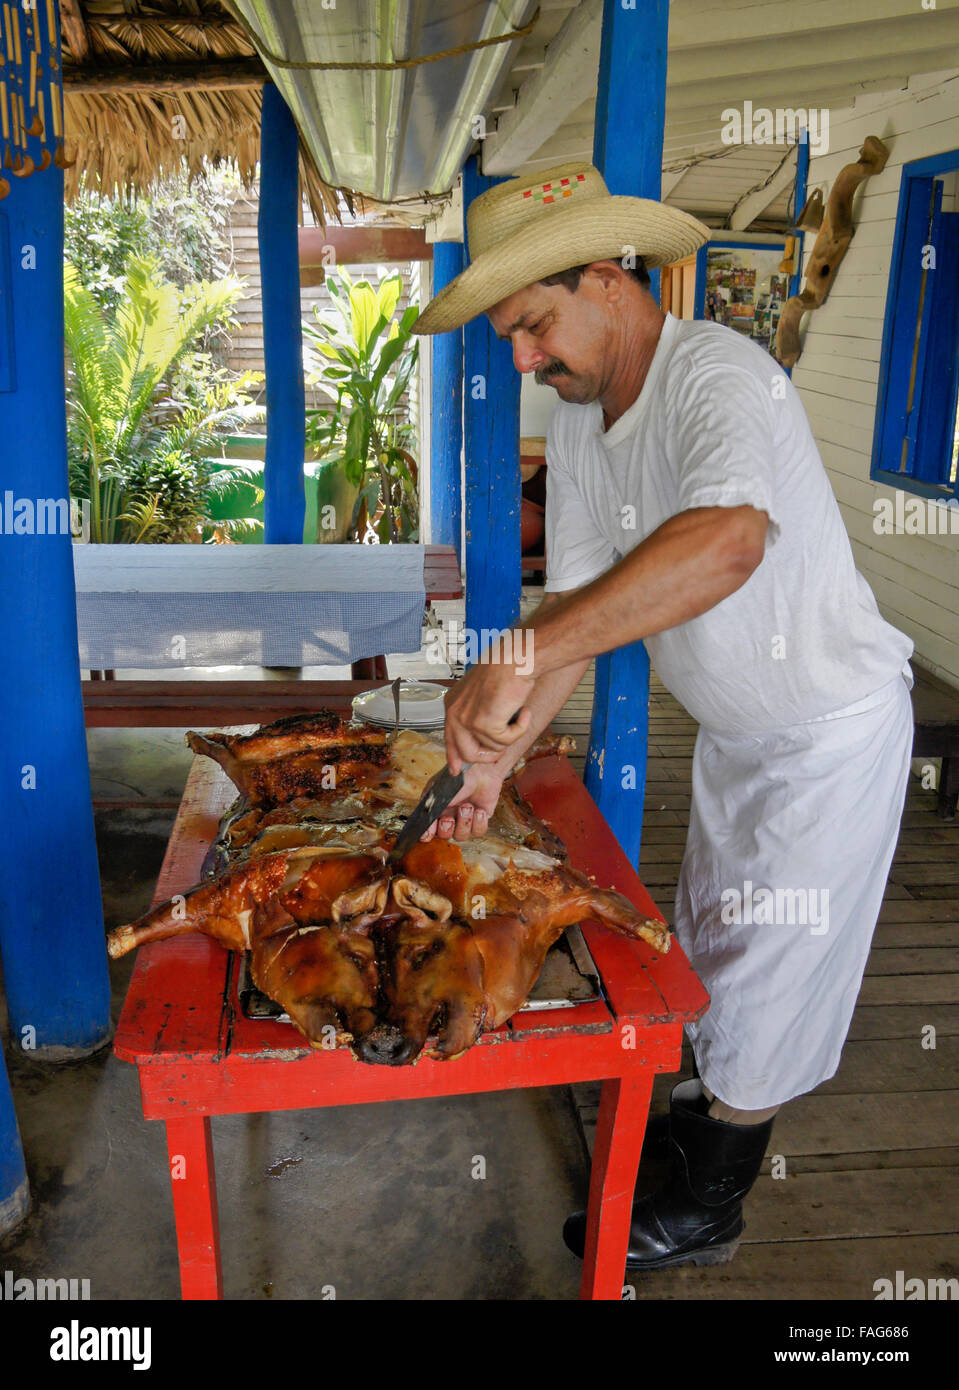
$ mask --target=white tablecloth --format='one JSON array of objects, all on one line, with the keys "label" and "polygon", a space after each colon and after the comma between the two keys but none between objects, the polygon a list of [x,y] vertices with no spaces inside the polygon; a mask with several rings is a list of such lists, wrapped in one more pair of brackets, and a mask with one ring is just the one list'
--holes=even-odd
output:
[{"label": "white tablecloth", "polygon": [[93,669],[231,665],[291,666],[341,664],[386,653],[418,651],[425,603],[424,546],[312,545],[73,545],[81,667]]}]

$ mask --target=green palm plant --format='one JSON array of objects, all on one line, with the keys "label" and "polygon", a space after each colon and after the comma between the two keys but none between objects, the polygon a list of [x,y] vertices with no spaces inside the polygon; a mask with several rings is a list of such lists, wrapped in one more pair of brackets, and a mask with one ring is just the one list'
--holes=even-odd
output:
[{"label": "green palm plant", "polygon": [[341,460],[349,483],[360,489],[356,512],[370,517],[381,542],[416,539],[418,525],[417,466],[407,446],[413,442],[413,431],[401,404],[416,364],[418,348],[411,331],[420,310],[411,304],[398,319],[396,313],[402,288],[402,276],[397,273],[384,277],[376,289],[366,280],[353,281],[343,268],[327,280],[336,317],[326,317],[314,308],[314,322],[304,321],[304,346],[309,383],[322,385],[334,399],[330,405],[308,413],[308,436],[323,461]]},{"label": "green palm plant", "polygon": [[[209,403],[209,409],[189,412],[164,430],[158,418],[159,394],[176,363],[211,325],[228,317],[229,309],[242,293],[242,283],[228,277],[216,283],[201,281],[181,290],[161,278],[154,257],[131,257],[126,266],[124,290],[114,311],[104,312],[70,263],[64,267],[65,336],[68,353],[68,454],[72,495],[89,500],[91,542],[135,542],[169,536],[169,520],[163,511],[167,489],[149,487],[149,466],[165,448],[168,461],[191,440],[211,431],[224,404],[220,398]],[[202,492],[204,478],[195,477],[195,490]],[[219,486],[229,482],[221,472]]]}]

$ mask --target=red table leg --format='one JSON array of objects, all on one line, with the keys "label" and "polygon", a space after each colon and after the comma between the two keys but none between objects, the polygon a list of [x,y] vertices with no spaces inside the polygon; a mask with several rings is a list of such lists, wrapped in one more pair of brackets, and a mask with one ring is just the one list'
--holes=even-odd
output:
[{"label": "red table leg", "polygon": [[222,1298],[222,1278],[215,1177],[210,1117],[201,1115],[191,1115],[166,1122],[167,1137],[183,1299],[198,1300],[213,1300]]},{"label": "red table leg", "polygon": [[626,1077],[608,1079],[603,1081],[590,1183],[584,1262],[580,1298],[586,1300],[621,1300],[632,1202],[655,1073],[646,1068],[638,1068]]}]

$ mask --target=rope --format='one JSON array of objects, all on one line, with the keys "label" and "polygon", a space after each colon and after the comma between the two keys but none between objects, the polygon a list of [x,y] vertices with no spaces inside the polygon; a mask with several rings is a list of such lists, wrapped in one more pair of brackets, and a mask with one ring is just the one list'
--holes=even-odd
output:
[{"label": "rope", "polygon": [[264,61],[282,69],[318,71],[392,70],[411,68],[528,36],[539,18],[540,10],[539,5],[530,20],[524,27],[512,29],[508,32],[426,55],[389,61],[353,62],[309,61],[293,61],[271,52],[259,36],[255,35],[242,15],[236,14]]}]

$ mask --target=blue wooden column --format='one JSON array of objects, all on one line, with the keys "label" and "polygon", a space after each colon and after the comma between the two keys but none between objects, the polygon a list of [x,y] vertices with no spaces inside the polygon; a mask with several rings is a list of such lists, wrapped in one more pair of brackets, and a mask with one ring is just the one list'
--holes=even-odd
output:
[{"label": "blue wooden column", "polygon": [[[40,1060],[65,1060],[85,1055],[110,1039],[110,995],[81,693],[66,455],[63,306],[63,175],[54,164],[25,178],[9,177],[10,193],[0,204],[0,572],[0,650],[3,654],[2,735],[0,742],[0,945],[12,1043]],[[24,1179],[19,1142],[5,1081],[0,1084],[0,1204],[14,1201]],[[30,156],[40,162],[39,142],[31,141]]]},{"label": "blue wooden column", "polygon": [[262,109],[258,238],[262,299],[267,428],[267,442],[264,474],[265,512],[264,538],[267,543],[300,543],[304,539],[305,495],[303,472],[305,445],[305,398],[303,374],[298,238],[299,200],[298,137],[295,122],[278,89],[271,83],[263,88]]},{"label": "blue wooden column", "polygon": [[[499,341],[484,313],[464,327],[464,388],[466,629],[507,629],[519,620],[521,585],[519,422],[521,376],[514,368],[510,342]],[[467,208],[473,199],[503,180],[481,176],[475,155],[468,160],[463,170],[464,227]]]},{"label": "blue wooden column", "polygon": [[21,1141],[3,1057],[0,1052],[0,1237],[17,1227],[29,1213],[31,1202],[29,1185],[24,1163]]},{"label": "blue wooden column", "polygon": [[[435,544],[455,545],[458,560],[462,561],[462,518],[461,473],[463,434],[463,329],[458,329],[432,337],[430,491],[431,542]],[[436,242],[433,247],[433,290],[434,296],[460,273],[464,264],[464,248],[461,242]]]},{"label": "blue wooden column", "polygon": [[806,202],[810,152],[807,128],[802,127],[797,148],[797,164],[794,189],[793,232],[797,239],[796,253],[796,272],[791,276],[788,288],[789,297],[799,294],[801,289],[803,261],[804,233],[794,226]]},{"label": "blue wooden column", "polygon": [[[613,194],[660,199],[665,99],[669,0],[649,0],[633,9],[624,8],[621,0],[605,0],[596,110],[593,159]],[[597,659],[593,713],[584,781],[633,864],[639,864],[648,738],[649,661],[644,644],[636,642]],[[658,292],[658,275],[654,275],[653,293]]]}]

